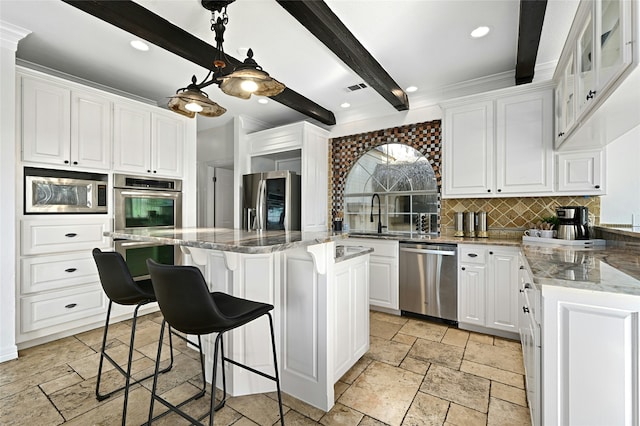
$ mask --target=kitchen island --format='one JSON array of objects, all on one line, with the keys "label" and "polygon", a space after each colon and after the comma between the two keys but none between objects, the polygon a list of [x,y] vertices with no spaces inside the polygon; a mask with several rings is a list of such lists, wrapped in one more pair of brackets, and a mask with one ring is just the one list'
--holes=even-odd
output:
[{"label": "kitchen island", "polygon": [[594,425],[636,425],[640,416],[640,253],[636,246],[615,245],[590,248],[523,244],[523,252],[528,264],[522,273],[521,299],[525,300],[519,325],[522,335],[531,337],[523,339],[523,347],[529,400],[533,424]]},{"label": "kitchen island", "polygon": [[[336,242],[345,236],[326,232],[272,231],[249,231],[213,228],[118,231],[104,233],[111,238],[179,245],[184,255],[182,263],[196,266],[202,271],[211,291],[221,291],[235,296],[272,304],[282,391],[327,412],[334,404],[334,384],[369,348],[369,317],[368,300],[370,248],[336,247]],[[273,365],[267,319],[263,318],[225,334],[225,349],[229,357],[271,374]],[[272,391],[276,388],[273,382],[229,364],[227,364],[227,391],[234,396]],[[212,365],[214,336],[202,336],[209,381]]]}]

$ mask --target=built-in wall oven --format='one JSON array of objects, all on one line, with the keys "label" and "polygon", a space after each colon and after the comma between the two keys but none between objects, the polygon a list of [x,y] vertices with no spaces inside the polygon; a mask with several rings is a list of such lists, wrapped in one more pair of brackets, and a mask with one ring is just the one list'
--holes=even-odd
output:
[{"label": "built-in wall oven", "polygon": [[[182,181],[177,179],[153,178],[120,174],[114,174],[114,230],[135,230],[170,229],[182,227]],[[123,256],[135,280],[149,279],[149,275],[146,264],[146,259],[150,258],[165,264],[181,264],[181,252],[178,246],[160,244],[127,240],[114,240],[114,249]]]}]

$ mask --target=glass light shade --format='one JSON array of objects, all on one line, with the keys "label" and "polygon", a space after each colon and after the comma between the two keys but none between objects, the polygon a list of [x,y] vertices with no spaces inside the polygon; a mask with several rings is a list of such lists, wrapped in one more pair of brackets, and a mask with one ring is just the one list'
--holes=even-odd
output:
[{"label": "glass light shade", "polygon": [[216,117],[225,113],[226,109],[220,106],[209,98],[205,92],[197,89],[185,89],[182,91],[178,91],[175,96],[171,97],[168,103],[168,107],[173,111],[191,118],[195,117],[196,112],[206,117]]},{"label": "glass light shade", "polygon": [[[249,99],[252,93],[259,96],[273,96],[283,92],[286,86],[269,76],[269,74],[261,70],[250,68],[242,68],[236,70],[227,76],[223,77],[219,88],[226,94],[244,99]],[[253,82],[257,87],[255,91],[251,92],[247,91],[243,86],[248,82]]]}]

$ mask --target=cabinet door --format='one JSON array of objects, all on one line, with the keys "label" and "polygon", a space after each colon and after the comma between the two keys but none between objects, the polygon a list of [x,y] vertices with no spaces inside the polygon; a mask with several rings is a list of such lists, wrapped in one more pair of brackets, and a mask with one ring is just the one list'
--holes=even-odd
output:
[{"label": "cabinet door", "polygon": [[443,151],[444,161],[444,190],[443,197],[453,197],[461,195],[474,195],[492,193],[494,180],[493,171],[494,166],[493,159],[494,132],[493,125],[493,101],[487,101],[475,104],[447,109],[445,117],[445,130]]},{"label": "cabinet door", "polygon": [[603,172],[604,162],[604,152],[601,150],[590,151],[562,153],[557,154],[558,171],[557,176],[557,192],[569,192],[581,195],[602,194],[606,193],[604,181],[605,173]]},{"label": "cabinet door", "polygon": [[117,171],[139,173],[151,173],[151,163],[150,159],[151,145],[151,116],[149,111],[137,105],[119,104],[114,104],[114,163],[113,168]]},{"label": "cabinet door", "polygon": [[305,129],[301,157],[301,163],[302,227],[302,231],[325,231],[328,227],[326,202],[328,191],[328,161],[317,161],[328,157],[328,147],[327,136],[324,131],[320,132],[310,129]]},{"label": "cabinet door", "polygon": [[575,119],[575,62],[573,52],[568,57],[566,63],[558,65],[561,70],[556,89],[555,108],[556,119],[555,121],[556,129],[555,133],[556,147],[560,145],[564,139],[565,135],[570,131],[573,126]]},{"label": "cabinet door", "polygon": [[578,36],[577,43],[577,53],[576,57],[577,63],[577,87],[576,91],[577,95],[577,116],[579,116],[588,106],[592,104],[596,89],[595,73],[593,61],[595,60],[593,40],[593,12],[589,10],[583,24],[582,29]]},{"label": "cabinet door", "polygon": [[369,299],[371,305],[392,309],[398,309],[398,268],[396,263],[391,259],[380,256],[373,256],[372,254],[370,264],[370,284]]},{"label": "cabinet door", "polygon": [[632,62],[631,43],[631,1],[601,0],[594,3],[596,20],[595,24],[596,40],[596,70],[598,81],[597,94],[601,94]]},{"label": "cabinet door", "polygon": [[152,119],[151,168],[152,173],[156,173],[162,175],[181,177],[183,169],[184,133],[184,122],[180,119],[153,113]]},{"label": "cabinet door", "polygon": [[458,321],[462,323],[467,323],[481,326],[485,326],[485,296],[486,274],[486,267],[483,265],[478,265],[462,264],[459,271],[458,280]]},{"label": "cabinet door", "polygon": [[496,193],[501,194],[529,194],[539,192],[551,192],[553,188],[553,133],[553,102],[551,89],[538,92],[527,93],[498,99],[496,103],[496,121],[497,125],[496,138]]},{"label": "cabinet door", "polygon": [[494,248],[489,250],[489,260],[490,270],[487,288],[486,323],[487,327],[518,333],[518,296],[519,292],[518,261],[518,251],[502,249],[497,250]]},{"label": "cabinet door", "polygon": [[73,91],[72,95],[71,112],[71,164],[80,166],[107,170],[111,168],[111,146],[112,124],[111,101],[103,97],[91,94]]},{"label": "cabinet door", "polygon": [[53,84],[43,80],[24,77],[22,81],[22,159],[26,162],[37,162],[58,165],[69,164],[70,158],[70,129],[71,99],[70,90],[64,87]]}]

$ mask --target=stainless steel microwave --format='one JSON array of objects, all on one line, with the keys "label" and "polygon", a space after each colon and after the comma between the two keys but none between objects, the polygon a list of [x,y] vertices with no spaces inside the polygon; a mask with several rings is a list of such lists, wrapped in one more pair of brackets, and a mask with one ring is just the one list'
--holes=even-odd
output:
[{"label": "stainless steel microwave", "polygon": [[99,213],[106,214],[108,210],[108,176],[105,174],[24,167],[24,214],[60,214]]}]

